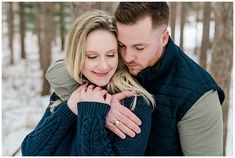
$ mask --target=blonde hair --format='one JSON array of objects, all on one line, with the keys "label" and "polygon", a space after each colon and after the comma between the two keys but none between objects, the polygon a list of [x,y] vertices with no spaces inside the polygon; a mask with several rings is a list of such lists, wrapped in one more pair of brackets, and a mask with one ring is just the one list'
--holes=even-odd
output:
[{"label": "blonde hair", "polygon": [[[116,29],[114,17],[109,15],[105,12],[100,10],[93,10],[95,11],[84,12],[80,17],[76,19],[68,35],[66,46],[66,66],[69,73],[79,84],[83,84],[90,81],[86,80],[81,72],[84,64],[85,60],[86,40],[89,33],[95,30],[101,29],[112,33],[116,38]],[[152,95],[149,93],[135,81],[129,73],[122,60],[119,60],[118,66],[116,71],[107,85],[107,91],[111,94],[113,94],[124,91],[135,91],[139,95],[143,96],[145,100],[149,103],[149,100],[154,107],[155,105],[155,101]],[[132,111],[135,108],[136,104],[136,96],[131,107]]]}]

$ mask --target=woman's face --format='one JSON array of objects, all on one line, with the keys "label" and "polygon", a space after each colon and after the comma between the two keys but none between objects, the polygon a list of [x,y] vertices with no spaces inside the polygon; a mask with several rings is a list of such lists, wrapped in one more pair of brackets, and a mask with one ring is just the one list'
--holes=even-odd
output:
[{"label": "woman's face", "polygon": [[103,86],[107,85],[111,78],[114,74],[117,68],[118,64],[118,58],[117,41],[116,37],[111,33],[105,30],[97,30],[90,32],[87,37],[87,42],[85,54],[85,61],[84,66],[82,69],[82,73],[89,81],[98,86]]}]

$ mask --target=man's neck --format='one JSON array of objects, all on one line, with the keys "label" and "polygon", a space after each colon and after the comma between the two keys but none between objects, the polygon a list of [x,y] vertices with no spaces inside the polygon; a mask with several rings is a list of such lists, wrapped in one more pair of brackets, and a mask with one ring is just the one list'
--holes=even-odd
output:
[{"label": "man's neck", "polygon": [[160,65],[162,58],[164,55],[165,51],[165,47],[164,46],[162,54],[160,58],[153,66],[153,67],[158,68]]}]

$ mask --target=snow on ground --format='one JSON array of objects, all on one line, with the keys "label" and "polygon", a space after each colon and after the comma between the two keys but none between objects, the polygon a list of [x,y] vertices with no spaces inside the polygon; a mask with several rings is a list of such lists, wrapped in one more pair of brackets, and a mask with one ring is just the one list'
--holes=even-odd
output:
[{"label": "snow on ground", "polygon": [[[18,34],[15,38],[14,47],[15,55],[14,53],[15,65],[8,65],[9,59],[8,50],[6,41],[4,37],[3,38],[2,71],[2,124],[2,154],[5,156],[11,155],[18,150],[22,141],[27,134],[34,129],[39,120],[42,116],[49,101],[49,96],[40,97],[40,93],[42,82],[41,78],[42,72],[40,69],[37,42],[36,36],[29,33],[27,35],[26,44],[27,60],[20,59],[19,50],[19,42],[17,42],[19,38]],[[58,47],[54,47],[52,52],[57,52],[55,56],[53,61],[63,57],[63,54],[59,51]]]},{"label": "snow on ground", "polygon": [[[21,60],[19,52],[20,48],[19,43],[19,35],[15,36],[14,47],[14,53],[15,65],[8,65],[9,58],[9,54],[7,46],[7,39],[5,34],[3,32],[2,45],[3,49],[2,54],[2,119],[2,155],[9,156],[16,152],[20,147],[20,145],[24,138],[28,133],[34,129],[39,120],[42,116],[49,101],[49,96],[40,97],[40,93],[42,81],[41,80],[42,73],[40,69],[37,42],[37,37],[31,33],[27,33],[26,44],[27,60]],[[193,26],[187,25],[185,27],[186,32],[185,35],[185,44],[184,44],[186,52],[192,52],[188,55],[197,62],[197,56],[193,53],[193,50],[195,43],[201,43],[196,38],[196,34],[200,33],[195,30]],[[232,156],[233,142],[232,124],[233,114],[230,108],[228,135],[227,155]],[[64,53],[61,53],[59,48],[54,43],[53,49],[53,53],[52,62],[56,60],[64,57]],[[22,154],[19,151],[17,154],[18,155]],[[232,107],[232,102],[230,104]],[[178,44],[177,39],[176,42]]]}]

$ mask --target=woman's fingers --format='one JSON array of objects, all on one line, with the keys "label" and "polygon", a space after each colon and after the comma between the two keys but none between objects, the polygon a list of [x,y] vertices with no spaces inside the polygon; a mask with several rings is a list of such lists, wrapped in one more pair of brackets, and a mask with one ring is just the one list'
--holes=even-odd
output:
[{"label": "woman's fingers", "polygon": [[93,91],[94,87],[94,85],[89,85],[87,88],[87,92],[89,92]]},{"label": "woman's fingers", "polygon": [[94,88],[93,91],[100,91],[102,88],[98,86]]}]

